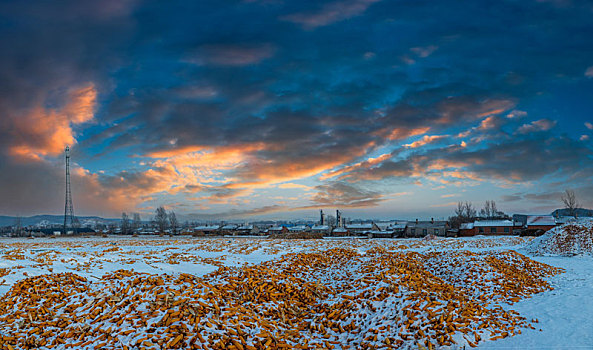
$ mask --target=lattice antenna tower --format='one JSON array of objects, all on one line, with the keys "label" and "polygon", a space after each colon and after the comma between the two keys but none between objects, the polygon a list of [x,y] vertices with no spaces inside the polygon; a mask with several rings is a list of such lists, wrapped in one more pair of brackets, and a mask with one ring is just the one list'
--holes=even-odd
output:
[{"label": "lattice antenna tower", "polygon": [[65,149],[66,173],[66,186],[65,203],[64,226],[64,233],[65,235],[67,232],[68,223],[72,227],[74,227],[75,221],[73,210],[73,206],[71,189],[70,172],[70,150],[68,145]]}]

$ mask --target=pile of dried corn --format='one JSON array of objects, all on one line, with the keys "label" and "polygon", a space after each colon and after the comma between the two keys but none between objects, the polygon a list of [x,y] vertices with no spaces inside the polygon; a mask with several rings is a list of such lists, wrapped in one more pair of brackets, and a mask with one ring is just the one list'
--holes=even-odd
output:
[{"label": "pile of dried corn", "polygon": [[558,269],[531,260],[515,252],[501,254],[460,252],[440,253],[389,252],[382,247],[360,254],[350,249],[332,249],[323,253],[288,254],[279,259],[256,265],[237,268],[220,267],[215,273],[199,278],[186,274],[172,275],[150,275],[121,270],[106,275],[96,281],[90,281],[71,273],[53,274],[28,278],[15,284],[0,302],[0,340],[2,348],[149,349],[178,348],[208,349],[365,348],[434,348],[440,345],[475,345],[483,339],[497,339],[520,333],[522,327],[531,327],[530,323],[513,311],[505,311],[497,302],[512,303],[532,294],[551,289],[543,278],[562,272]]},{"label": "pile of dried corn", "polygon": [[530,245],[525,248],[531,253],[541,255],[549,254],[569,256],[583,254],[593,254],[593,221],[568,224],[555,228],[547,232],[543,235],[533,240]]}]

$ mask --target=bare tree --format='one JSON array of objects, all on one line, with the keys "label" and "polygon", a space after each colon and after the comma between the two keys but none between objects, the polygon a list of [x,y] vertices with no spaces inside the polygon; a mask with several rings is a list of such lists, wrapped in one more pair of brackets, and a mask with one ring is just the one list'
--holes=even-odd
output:
[{"label": "bare tree", "polygon": [[467,201],[463,204],[463,208],[464,212],[463,214],[464,218],[470,221],[473,221],[477,215],[476,209],[474,209],[473,204]]},{"label": "bare tree", "polygon": [[13,232],[14,230],[14,235],[18,237],[22,235],[22,219],[20,215],[16,217]]},{"label": "bare tree", "polygon": [[566,209],[568,209],[570,215],[572,216],[576,216],[577,214],[577,208],[579,208],[580,204],[577,199],[576,196],[575,192],[572,190],[566,189],[564,194],[562,196],[562,201]]},{"label": "bare tree", "polygon": [[484,218],[491,219],[497,217],[504,216],[504,213],[498,211],[496,204],[494,200],[487,200],[483,209],[480,210],[480,215]]},{"label": "bare tree", "polygon": [[488,199],[485,203],[484,207],[480,210],[480,216],[484,218],[490,218],[491,216],[490,206],[490,202]]},{"label": "bare tree", "polygon": [[176,215],[172,210],[169,214],[169,218],[170,226],[172,229],[174,234],[176,234],[177,233],[178,221],[176,217]]},{"label": "bare tree", "polygon": [[466,201],[467,202],[458,202],[457,207],[455,210],[455,215],[449,218],[450,225],[454,228],[459,228],[462,223],[473,222],[476,216],[476,211],[471,203]]},{"label": "bare tree", "polygon": [[133,216],[132,227],[134,231],[138,230],[141,226],[141,218],[139,213],[133,213]]},{"label": "bare tree", "polygon": [[166,211],[163,206],[156,208],[156,214],[154,218],[154,221],[160,233],[164,233],[167,227],[168,223],[168,216]]},{"label": "bare tree", "polygon": [[121,233],[124,234],[128,234],[130,230],[130,220],[128,215],[126,215],[128,214],[124,212],[122,213],[121,226]]},{"label": "bare tree", "polygon": [[336,217],[332,215],[327,215],[325,220],[327,225],[331,227],[335,226],[336,224]]}]

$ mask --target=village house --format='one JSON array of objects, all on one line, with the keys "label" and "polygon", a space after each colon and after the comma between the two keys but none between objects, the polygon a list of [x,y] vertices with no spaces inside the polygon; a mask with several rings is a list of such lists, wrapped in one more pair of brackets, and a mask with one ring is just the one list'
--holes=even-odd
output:
[{"label": "village house", "polygon": [[555,227],[556,226],[556,222],[555,218],[551,215],[531,215],[526,217],[526,222],[524,228],[527,234],[542,234],[547,231]]},{"label": "village house", "polygon": [[217,233],[220,227],[219,225],[200,225],[202,226],[197,226],[193,228],[193,231],[196,233],[213,234]]},{"label": "village house", "polygon": [[329,235],[331,231],[330,226],[328,225],[315,225],[311,228],[311,232],[325,235]]},{"label": "village house", "polygon": [[220,229],[220,231],[232,233],[238,228],[238,225],[234,224],[225,224],[227,225],[223,225]]},{"label": "village house", "polygon": [[474,221],[474,235],[509,235],[513,234],[513,228],[514,226],[513,221],[507,220],[484,220],[480,221]]},{"label": "village house", "polygon": [[285,234],[289,232],[288,228],[284,226],[273,226],[268,229],[268,234]]},{"label": "village house", "polygon": [[343,227],[337,227],[332,230],[332,236],[339,237],[349,236],[350,235],[349,230]]},{"label": "village house", "polygon": [[308,232],[311,230],[309,226],[303,225],[298,225],[296,226],[288,227],[288,231],[291,233],[295,233]]},{"label": "village house", "polygon": [[246,224],[239,226],[236,230],[239,235],[248,235],[257,234],[259,233],[259,229],[255,226],[251,224]]},{"label": "village house", "polygon": [[389,222],[377,222],[376,224],[382,232],[383,231],[388,231],[393,233],[393,237],[403,237],[407,225],[407,221],[402,221],[400,222],[396,221],[393,221]]},{"label": "village house", "polygon": [[475,234],[474,227],[474,223],[472,222],[470,223],[464,223],[460,224],[459,231],[458,235],[462,237],[474,236]]},{"label": "village house", "polygon": [[405,232],[404,237],[424,237],[428,235],[445,236],[449,226],[446,221],[434,221],[433,219],[430,221],[422,221],[408,222]]},{"label": "village house", "polygon": [[374,223],[354,223],[350,224],[346,224],[345,227],[348,231],[350,233],[354,235],[366,235],[368,232],[373,231],[381,231],[381,229]]}]

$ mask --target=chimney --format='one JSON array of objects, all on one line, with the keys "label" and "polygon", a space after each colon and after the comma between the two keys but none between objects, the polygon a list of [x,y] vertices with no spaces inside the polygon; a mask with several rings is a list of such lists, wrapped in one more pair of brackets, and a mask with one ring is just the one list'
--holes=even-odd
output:
[{"label": "chimney", "polygon": [[434,224],[434,218],[431,218],[431,224]]},{"label": "chimney", "polygon": [[416,224],[418,224],[419,220],[417,218],[416,220]]}]

